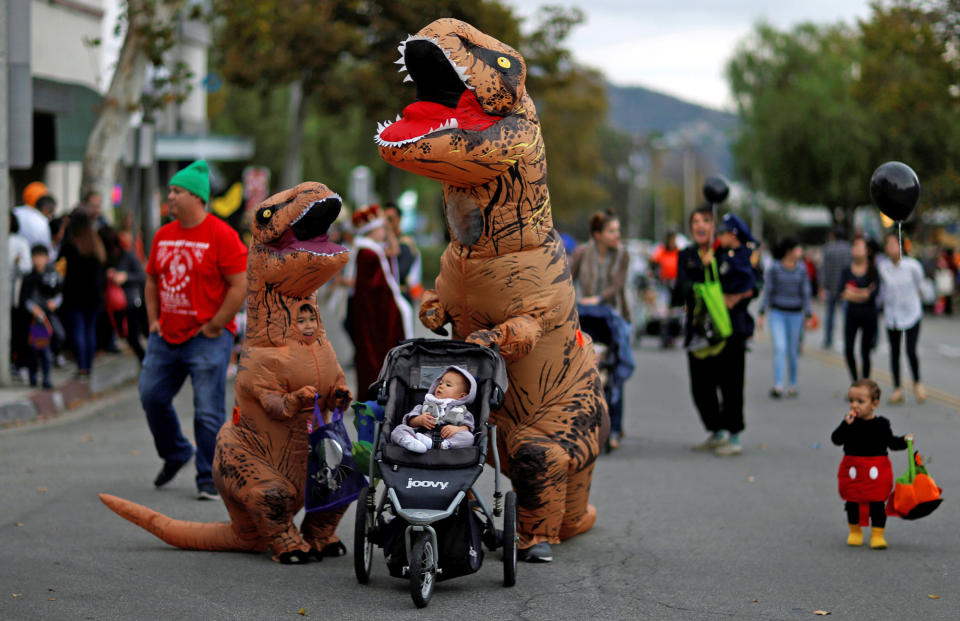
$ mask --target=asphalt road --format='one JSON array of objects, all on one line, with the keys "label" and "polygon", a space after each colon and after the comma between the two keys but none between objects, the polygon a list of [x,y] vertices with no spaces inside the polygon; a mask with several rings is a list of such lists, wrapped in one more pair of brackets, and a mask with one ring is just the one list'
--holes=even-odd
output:
[{"label": "asphalt road", "polygon": [[[150,483],[160,465],[133,388],[47,425],[0,432],[0,619],[267,619],[300,618],[357,619],[802,619],[827,610],[836,619],[960,619],[960,515],[957,500],[960,483],[960,320],[929,319],[921,333],[923,372],[932,390],[927,404],[880,408],[898,433],[914,432],[920,452],[933,457],[930,470],[947,497],[939,511],[921,521],[888,520],[886,551],[847,548],[844,508],[837,495],[835,473],[842,453],[828,439],[845,412],[846,371],[837,353],[819,350],[819,335],[811,335],[801,363],[799,399],[772,402],[767,396],[772,376],[768,335],[760,333],[748,358],[747,423],[742,457],[722,458],[690,452],[689,446],[705,437],[689,398],[684,354],[678,350],[659,351],[651,338],[637,352],[638,370],[628,385],[626,435],[621,450],[599,460],[591,499],[600,509],[593,531],[555,547],[555,561],[548,565],[521,565],[517,586],[502,588],[499,553],[488,553],[481,572],[439,584],[429,609],[415,610],[404,581],[390,578],[378,549],[370,585],[356,583],[350,556],[305,566],[280,566],[263,554],[192,552],[174,549],[110,512],[98,501],[97,492],[117,494],[183,520],[220,521],[228,517],[222,503],[195,501],[191,465],[162,492]],[[352,543],[352,508],[339,528],[342,539]],[[883,388],[887,366],[883,343],[875,361]],[[897,475],[905,469],[904,452],[892,456]],[[191,393],[186,389],[177,403],[187,413]],[[493,493],[489,475],[481,488]]]}]

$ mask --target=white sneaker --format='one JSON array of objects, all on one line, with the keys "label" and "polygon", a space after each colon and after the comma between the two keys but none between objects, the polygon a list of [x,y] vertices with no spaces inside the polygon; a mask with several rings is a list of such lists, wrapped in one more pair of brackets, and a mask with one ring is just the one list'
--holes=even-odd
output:
[{"label": "white sneaker", "polygon": [[450,449],[451,447],[449,440],[442,440],[440,448],[444,450]]},{"label": "white sneaker", "polygon": [[691,446],[691,450],[700,452],[713,451],[727,442],[726,435],[716,433],[711,435],[702,443]]},{"label": "white sneaker", "polygon": [[431,449],[433,445],[433,441],[431,437],[419,432],[415,434],[416,439],[425,447],[424,451]]},{"label": "white sneaker", "polygon": [[406,450],[417,453],[426,453],[427,448],[417,437],[410,435],[403,435],[399,441],[398,444]]},{"label": "white sneaker", "polygon": [[728,441],[717,447],[713,453],[717,456],[732,456],[741,455],[743,451],[741,444],[737,443],[735,444]]}]

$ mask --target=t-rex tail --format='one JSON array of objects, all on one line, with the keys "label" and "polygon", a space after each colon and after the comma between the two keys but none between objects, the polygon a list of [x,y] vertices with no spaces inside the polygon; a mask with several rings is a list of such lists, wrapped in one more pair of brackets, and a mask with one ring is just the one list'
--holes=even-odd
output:
[{"label": "t-rex tail", "polygon": [[229,522],[213,522],[209,523],[175,520],[142,505],[108,494],[98,494],[101,501],[109,508],[122,517],[148,531],[170,545],[183,549],[213,551],[256,551],[260,549],[256,542],[239,538]]}]

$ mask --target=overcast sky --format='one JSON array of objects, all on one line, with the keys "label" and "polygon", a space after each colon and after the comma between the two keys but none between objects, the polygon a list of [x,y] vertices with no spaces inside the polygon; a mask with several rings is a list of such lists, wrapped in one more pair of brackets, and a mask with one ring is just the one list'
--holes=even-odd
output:
[{"label": "overcast sky", "polygon": [[547,0],[503,0],[523,17],[532,17],[542,5],[578,6],[586,13],[586,23],[573,30],[568,42],[579,62],[601,69],[610,81],[619,85],[639,85],[670,94],[692,102],[719,108],[732,109],[732,103],[724,76],[724,68],[737,43],[750,33],[757,21],[764,20],[783,30],[801,22],[833,23],[841,21],[851,24],[870,15],[869,0]]}]

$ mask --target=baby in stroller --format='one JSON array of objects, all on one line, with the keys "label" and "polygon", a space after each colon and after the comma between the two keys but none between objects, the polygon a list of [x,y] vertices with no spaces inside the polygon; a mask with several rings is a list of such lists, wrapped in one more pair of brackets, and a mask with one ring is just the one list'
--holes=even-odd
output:
[{"label": "baby in stroller", "polygon": [[[396,444],[416,453],[424,453],[437,444],[440,449],[465,448],[474,445],[474,419],[467,406],[473,402],[476,396],[477,388],[476,381],[470,373],[458,366],[452,365],[446,368],[441,376],[434,380],[422,404],[414,407],[391,432],[391,441]],[[423,431],[432,432],[429,436]]]},{"label": "baby in stroller", "polygon": [[[359,583],[369,582],[374,546],[381,546],[390,575],[409,580],[412,599],[419,608],[428,605],[436,582],[478,572],[484,558],[484,549],[503,549],[503,586],[512,586],[516,580],[518,535],[516,493],[502,490],[495,425],[489,423],[490,411],[502,407],[507,384],[506,365],[497,351],[457,340],[416,339],[404,342],[391,350],[372,389],[384,414],[373,422],[373,447],[369,473],[371,486],[362,491],[356,505],[354,540],[354,568]],[[449,423],[453,409],[462,409],[463,419],[446,425],[435,423],[432,431],[421,425],[419,433],[435,448],[448,442],[450,450],[411,451],[403,447],[404,438],[416,439],[418,419],[439,402]],[[492,508],[476,485],[489,455],[494,467],[494,491]],[[502,528],[493,521],[502,515]]]}]

